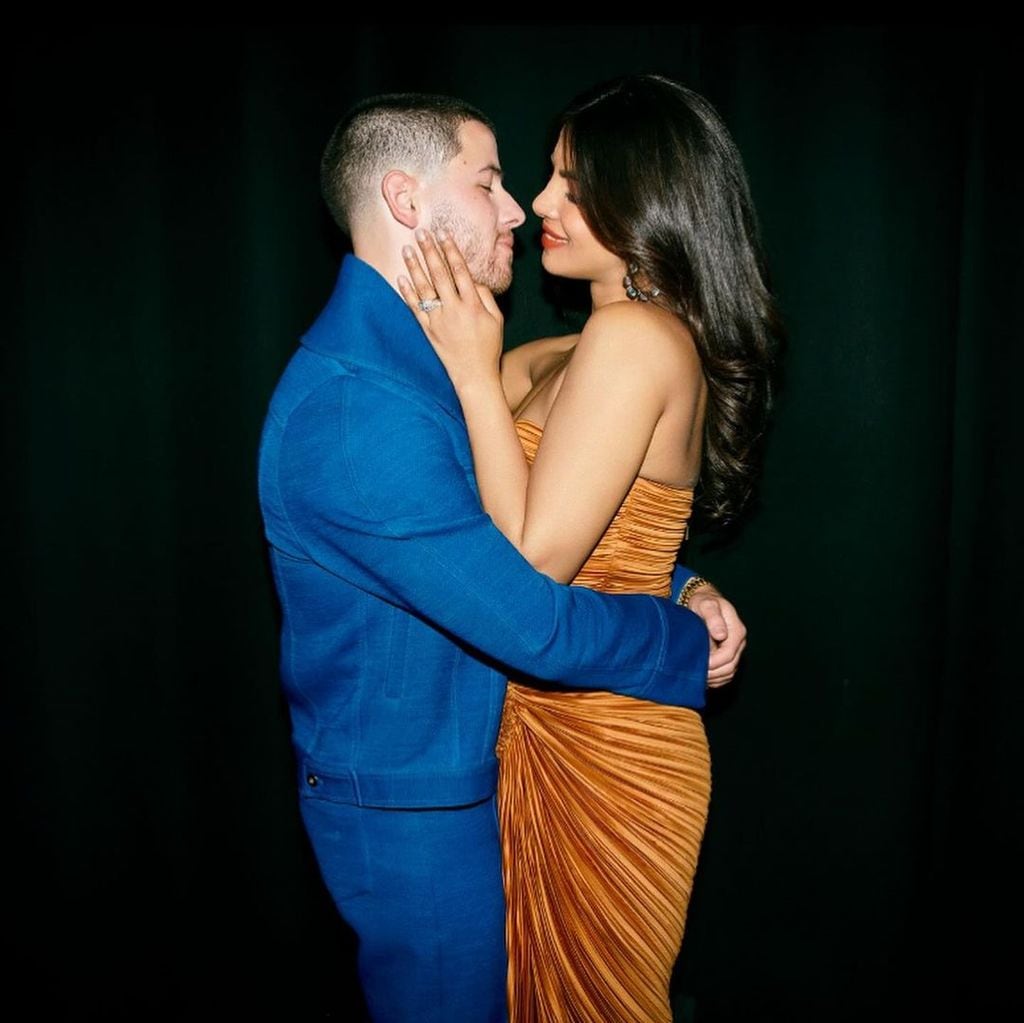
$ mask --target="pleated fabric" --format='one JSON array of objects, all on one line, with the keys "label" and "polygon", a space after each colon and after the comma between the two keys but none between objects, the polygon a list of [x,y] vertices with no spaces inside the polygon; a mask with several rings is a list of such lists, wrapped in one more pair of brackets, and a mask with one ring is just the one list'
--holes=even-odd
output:
[{"label": "pleated fabric", "polygon": [[[698,713],[601,691],[543,691],[510,681],[498,744],[500,765],[498,798],[507,911],[508,987],[510,1023],[670,1023],[668,987],[681,942],[710,797],[710,759],[702,721]],[[608,592],[669,594],[671,574],[692,506],[692,492],[638,477],[602,539],[573,583]],[[543,430],[531,421],[518,420],[517,430],[529,461],[535,456]]]}]

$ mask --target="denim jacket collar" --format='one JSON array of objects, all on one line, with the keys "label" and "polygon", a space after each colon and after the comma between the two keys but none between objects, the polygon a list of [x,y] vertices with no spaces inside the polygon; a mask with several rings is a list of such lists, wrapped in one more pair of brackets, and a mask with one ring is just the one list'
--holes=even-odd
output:
[{"label": "denim jacket collar", "polygon": [[387,376],[430,397],[457,419],[462,420],[461,408],[447,373],[413,315],[400,296],[371,265],[351,254],[344,257],[334,290],[325,308],[301,340],[304,346],[314,351]]}]

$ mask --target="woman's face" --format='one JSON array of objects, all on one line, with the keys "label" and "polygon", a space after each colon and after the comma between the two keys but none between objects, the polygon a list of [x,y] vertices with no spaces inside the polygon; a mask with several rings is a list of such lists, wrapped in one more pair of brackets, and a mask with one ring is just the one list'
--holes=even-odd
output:
[{"label": "woman's face", "polygon": [[542,219],[542,264],[547,271],[557,276],[595,281],[620,282],[625,272],[624,262],[604,247],[595,237],[587,225],[577,204],[576,183],[571,166],[567,166],[563,132],[559,137],[551,157],[552,175],[543,191],[533,200],[532,211]]}]

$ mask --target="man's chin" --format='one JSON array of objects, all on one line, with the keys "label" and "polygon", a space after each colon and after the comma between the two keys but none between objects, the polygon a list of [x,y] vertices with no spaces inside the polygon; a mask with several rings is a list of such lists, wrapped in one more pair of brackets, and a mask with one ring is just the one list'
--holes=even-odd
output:
[{"label": "man's chin", "polygon": [[510,288],[513,277],[513,268],[511,258],[506,265],[492,266],[487,284],[492,293],[496,295],[504,294]]},{"label": "man's chin", "polygon": [[501,295],[508,291],[512,282],[512,274],[511,270],[505,277],[496,283],[496,285],[491,287],[492,294]]}]

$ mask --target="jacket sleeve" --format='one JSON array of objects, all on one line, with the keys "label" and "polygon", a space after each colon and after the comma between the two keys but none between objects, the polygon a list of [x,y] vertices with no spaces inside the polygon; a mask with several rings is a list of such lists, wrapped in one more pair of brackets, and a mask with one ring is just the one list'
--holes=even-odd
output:
[{"label": "jacket sleeve", "polygon": [[321,386],[290,414],[283,432],[278,485],[291,530],[309,558],[350,583],[416,615],[510,671],[578,687],[601,688],[677,706],[700,707],[704,701],[709,643],[704,623],[689,611],[650,595],[609,596],[580,587],[561,585],[536,571],[503,536],[482,509],[469,472],[439,416],[445,414],[359,377],[340,376]]},{"label": "jacket sleeve", "polygon": [[689,580],[698,574],[684,565],[677,564],[673,571],[671,582],[671,594],[670,599],[673,604],[677,603],[681,595],[683,587]]}]

